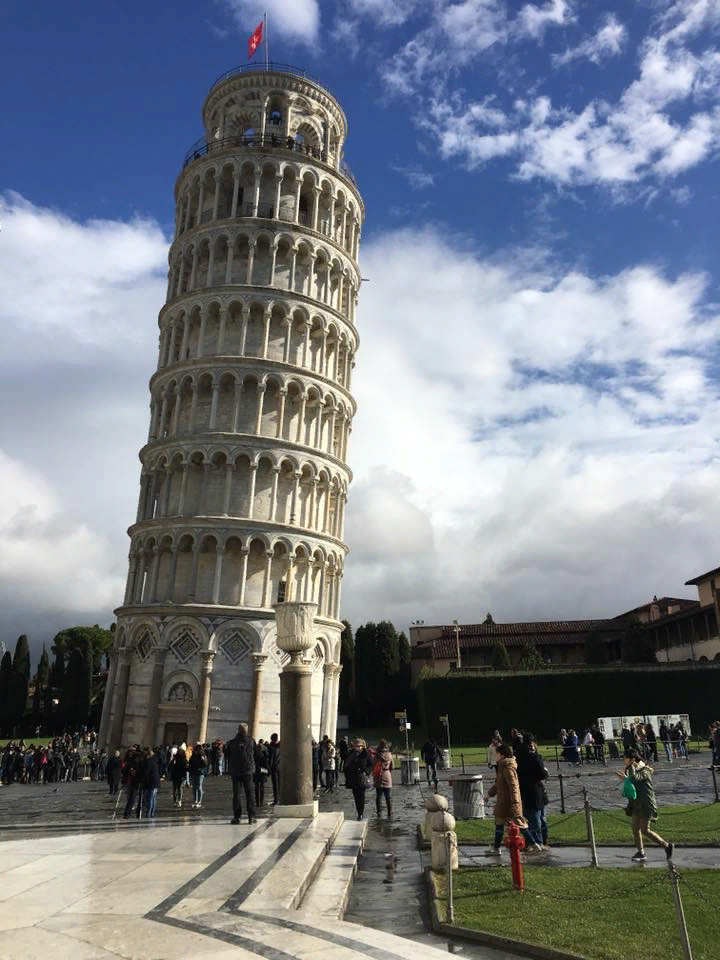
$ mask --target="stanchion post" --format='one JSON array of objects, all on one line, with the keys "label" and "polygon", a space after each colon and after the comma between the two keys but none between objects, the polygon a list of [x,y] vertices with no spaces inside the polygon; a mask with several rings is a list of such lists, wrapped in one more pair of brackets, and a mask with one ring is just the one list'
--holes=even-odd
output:
[{"label": "stanchion post", "polygon": [[677,923],[683,948],[683,952],[684,960],[692,960],[692,953],[679,887],[679,876],[677,870],[672,861],[668,861],[668,870],[669,870]]},{"label": "stanchion post", "polygon": [[583,787],[584,806],[585,810],[587,831],[587,837],[591,847],[591,860],[594,867],[598,867],[598,861],[597,850],[595,841],[594,828],[592,820],[592,813],[587,794],[587,788]]},{"label": "stanchion post", "polygon": [[556,744],[555,749],[555,754],[556,766],[559,773],[560,768],[559,761],[559,759],[558,748]]},{"label": "stanchion post", "polygon": [[560,793],[561,813],[565,814],[565,803],[563,781],[563,774],[559,773],[558,777],[559,781]]},{"label": "stanchion post", "polygon": [[453,883],[452,854],[452,835],[449,830],[445,835],[446,848],[447,890],[446,923],[450,924],[454,924]]},{"label": "stanchion post", "polygon": [[713,779],[714,793],[715,793],[714,802],[716,803],[720,802],[720,795],[718,792],[717,773],[715,764],[712,764],[709,768],[712,774]]},{"label": "stanchion post", "polygon": [[465,766],[464,755],[465,754],[461,753],[461,759],[462,769],[462,773],[465,774]]}]

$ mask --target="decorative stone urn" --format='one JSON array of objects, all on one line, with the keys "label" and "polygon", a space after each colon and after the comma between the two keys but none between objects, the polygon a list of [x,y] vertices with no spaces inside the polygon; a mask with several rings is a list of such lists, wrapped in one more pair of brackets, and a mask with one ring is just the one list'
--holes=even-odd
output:
[{"label": "decorative stone urn", "polygon": [[314,617],[317,610],[317,604],[312,602],[288,601],[274,605],[276,618],[277,640],[277,645],[279,649],[290,654],[292,662],[296,663],[301,661],[303,652],[310,649],[314,643],[313,631]]},{"label": "decorative stone urn", "polygon": [[431,815],[431,861],[432,869],[439,872],[446,872],[448,859],[447,850],[447,835],[450,834],[450,850],[451,868],[454,870],[458,869],[457,837],[454,831],[455,825],[455,818],[445,810],[439,810]]}]

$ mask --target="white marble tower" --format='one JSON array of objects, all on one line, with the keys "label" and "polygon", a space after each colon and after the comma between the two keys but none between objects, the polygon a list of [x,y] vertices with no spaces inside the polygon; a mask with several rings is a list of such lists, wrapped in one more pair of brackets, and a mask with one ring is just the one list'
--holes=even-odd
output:
[{"label": "white marble tower", "polygon": [[176,230],[170,251],[167,300],[159,315],[159,361],[152,378],[148,443],[139,451],[142,467],[137,521],[130,527],[129,576],[123,605],[116,610],[117,626],[100,733],[101,742],[116,746],[230,738],[240,722],[249,722],[252,735],[266,738],[279,728],[279,671],[288,656],[277,648],[273,604],[284,597],[290,579],[293,599],[317,602],[312,689],[314,734],[335,736],[340,656],[340,590],[347,548],[343,540],[344,512],[351,475],[345,460],[355,406],[350,385],[358,339],[354,317],[360,281],[357,259],[364,204],[342,158],[347,121],[335,97],[301,70],[250,66],[228,72],[213,85],[203,105],[204,137],[189,151],[175,185]]}]

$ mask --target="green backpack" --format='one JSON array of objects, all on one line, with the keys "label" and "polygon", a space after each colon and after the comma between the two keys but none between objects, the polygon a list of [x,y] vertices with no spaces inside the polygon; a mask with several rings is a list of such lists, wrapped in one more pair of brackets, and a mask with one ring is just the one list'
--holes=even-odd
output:
[{"label": "green backpack", "polygon": [[635,786],[629,776],[625,776],[623,781],[622,794],[623,797],[629,800],[635,800],[637,797],[637,792]]}]

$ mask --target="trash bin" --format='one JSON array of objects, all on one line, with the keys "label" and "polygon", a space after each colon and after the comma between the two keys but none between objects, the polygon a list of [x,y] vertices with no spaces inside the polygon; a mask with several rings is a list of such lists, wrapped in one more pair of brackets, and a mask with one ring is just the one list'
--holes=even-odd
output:
[{"label": "trash bin", "polygon": [[479,819],[485,819],[485,808],[482,775],[461,774],[449,779],[452,787],[454,816],[456,820]]},{"label": "trash bin", "polygon": [[443,769],[450,769],[452,766],[452,760],[450,750],[446,749],[442,750],[443,765]]},{"label": "trash bin", "polygon": [[412,756],[403,756],[401,759],[401,783],[404,785],[411,785],[419,783],[419,758]]}]

